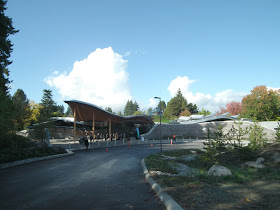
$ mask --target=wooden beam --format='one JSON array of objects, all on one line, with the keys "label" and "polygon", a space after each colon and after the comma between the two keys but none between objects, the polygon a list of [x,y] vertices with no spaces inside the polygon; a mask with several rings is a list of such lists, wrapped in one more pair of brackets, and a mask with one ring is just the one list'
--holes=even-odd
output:
[{"label": "wooden beam", "polygon": [[75,145],[76,135],[76,106],[74,106],[74,143]]},{"label": "wooden beam", "polygon": [[93,134],[92,135],[94,140],[95,138],[95,115],[93,110],[93,119],[92,130]]}]

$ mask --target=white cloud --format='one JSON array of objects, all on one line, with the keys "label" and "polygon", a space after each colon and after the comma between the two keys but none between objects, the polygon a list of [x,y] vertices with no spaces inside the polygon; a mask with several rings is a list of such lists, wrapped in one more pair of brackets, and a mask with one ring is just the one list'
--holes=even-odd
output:
[{"label": "white cloud", "polygon": [[277,88],[267,87],[268,91],[269,90],[277,91],[280,90],[280,88]]},{"label": "white cloud", "polygon": [[248,94],[247,93],[241,92],[234,92],[233,90],[229,89],[226,90],[221,92],[216,93],[214,97],[209,94],[207,94],[199,92],[195,93],[191,92],[189,88],[192,83],[196,82],[195,80],[191,80],[186,76],[182,77],[178,76],[176,79],[172,80],[168,88],[168,89],[172,98],[173,97],[175,96],[179,88],[181,89],[183,96],[187,99],[188,103],[193,103],[197,105],[199,109],[205,108],[206,109],[212,112],[218,111],[221,107],[223,107],[228,103],[232,101],[241,101],[244,96]]},{"label": "white cloud", "polygon": [[150,98],[149,101],[148,109],[150,107],[155,108],[159,103],[158,99],[152,98]]},{"label": "white cloud", "polygon": [[114,52],[112,47],[101,49],[97,49],[93,52],[85,59],[81,61],[77,61],[74,63],[72,71],[70,73],[64,72],[59,75],[57,71],[43,80],[49,85],[56,88],[64,100],[76,99],[95,104],[104,108],[109,106],[116,112],[123,110],[126,102],[132,98],[128,82],[129,76],[126,70],[128,61],[124,60],[122,56]]},{"label": "white cloud", "polygon": [[172,80],[168,88],[169,91],[171,96],[174,97],[176,94],[179,88],[181,89],[182,93],[186,93],[190,91],[188,90],[190,85],[196,81],[192,80],[188,80],[190,79],[186,76],[182,77],[178,76],[176,79]]}]

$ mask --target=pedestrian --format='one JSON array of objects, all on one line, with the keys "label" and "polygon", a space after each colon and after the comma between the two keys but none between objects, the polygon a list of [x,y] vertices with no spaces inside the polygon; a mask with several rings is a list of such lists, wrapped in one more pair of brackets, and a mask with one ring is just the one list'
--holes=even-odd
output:
[{"label": "pedestrian", "polygon": [[176,135],[174,133],[173,138],[173,140],[176,141]]}]

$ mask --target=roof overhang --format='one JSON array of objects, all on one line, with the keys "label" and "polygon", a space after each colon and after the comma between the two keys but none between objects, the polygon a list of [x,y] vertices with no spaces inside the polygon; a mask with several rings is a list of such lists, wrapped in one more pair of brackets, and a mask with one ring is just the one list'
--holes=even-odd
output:
[{"label": "roof overhang", "polygon": [[111,113],[93,104],[77,100],[73,100],[69,101],[63,101],[66,103],[70,106],[73,111],[76,110],[76,120],[78,121],[82,121],[86,122],[95,120],[96,121],[101,121],[99,122],[111,120],[111,122],[115,122],[122,123],[120,122],[130,121],[135,123],[136,124],[150,124],[154,125],[154,122],[148,116],[142,115],[122,116]]}]

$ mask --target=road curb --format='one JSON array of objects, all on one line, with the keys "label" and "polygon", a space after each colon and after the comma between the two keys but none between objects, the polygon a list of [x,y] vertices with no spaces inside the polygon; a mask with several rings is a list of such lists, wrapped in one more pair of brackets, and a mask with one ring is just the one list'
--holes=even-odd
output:
[{"label": "road curb", "polygon": [[4,164],[0,164],[0,169],[3,169],[12,167],[25,164],[34,162],[44,160],[52,159],[62,157],[69,156],[74,154],[71,150],[67,149],[66,148],[67,153],[54,155],[46,156],[42,157],[32,158],[27,159],[13,162]]},{"label": "road curb", "polygon": [[153,190],[155,191],[157,195],[164,204],[165,205],[167,210],[183,210],[183,208],[170,196],[161,188],[159,184],[154,181],[154,180],[150,175],[146,167],[145,161],[145,157],[141,162],[141,163],[145,177],[148,182]]}]

